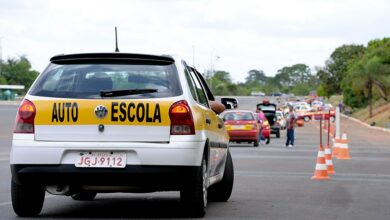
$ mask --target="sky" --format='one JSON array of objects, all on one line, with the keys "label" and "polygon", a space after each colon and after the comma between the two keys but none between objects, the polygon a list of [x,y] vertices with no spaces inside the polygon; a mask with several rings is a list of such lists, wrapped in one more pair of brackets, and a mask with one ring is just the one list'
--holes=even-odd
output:
[{"label": "sky", "polygon": [[0,35],[2,59],[24,55],[32,62],[32,69],[42,72],[53,55],[67,53],[100,52],[114,52],[114,26],[118,27],[119,48],[121,52],[156,54],[169,54],[180,56],[190,64],[194,64],[201,73],[209,69],[229,71],[234,82],[244,81],[248,71],[252,69],[263,70],[267,76],[275,75],[278,69],[300,63],[304,63],[313,69],[317,66],[323,66],[334,49],[344,44],[366,44],[370,40],[390,36],[390,1],[383,0],[239,0],[111,0],[12,0],[0,0]]}]

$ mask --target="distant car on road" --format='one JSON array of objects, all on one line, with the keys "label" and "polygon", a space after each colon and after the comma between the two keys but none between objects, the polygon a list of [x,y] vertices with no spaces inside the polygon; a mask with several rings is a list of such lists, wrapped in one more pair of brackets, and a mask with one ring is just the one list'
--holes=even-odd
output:
[{"label": "distant car on road", "polygon": [[257,96],[264,97],[265,95],[265,93],[258,91],[252,91],[251,94],[251,96]]},{"label": "distant car on road", "polygon": [[233,111],[226,111],[222,117],[224,121],[225,126],[230,138],[230,142],[235,142],[239,143],[244,142],[253,143],[253,146],[256,147],[259,145],[259,126],[256,118],[254,117],[253,112],[244,110],[235,110]]},{"label": "distant car on road", "polygon": [[276,110],[277,108],[275,104],[269,102],[269,100],[263,100],[263,102],[258,104],[257,105],[257,109],[261,108],[261,109],[264,113],[270,125],[271,129],[271,134],[275,134],[277,138],[280,138],[280,132],[281,128],[280,124],[276,123],[277,122],[276,115]]},{"label": "distant car on road", "polygon": [[278,123],[281,127],[282,130],[286,129],[286,119],[285,121],[284,113],[281,111],[276,111],[276,119],[277,119],[276,123]]}]

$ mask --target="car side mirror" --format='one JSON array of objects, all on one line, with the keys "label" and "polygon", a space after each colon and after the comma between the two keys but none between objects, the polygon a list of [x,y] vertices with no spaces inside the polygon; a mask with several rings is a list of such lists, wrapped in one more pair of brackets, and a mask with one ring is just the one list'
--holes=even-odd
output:
[{"label": "car side mirror", "polygon": [[235,98],[221,98],[221,102],[225,107],[227,109],[234,109],[238,107],[238,100]]},{"label": "car side mirror", "polygon": [[220,114],[221,113],[225,110],[225,106],[219,102],[215,101],[209,101],[210,107],[216,114]]}]

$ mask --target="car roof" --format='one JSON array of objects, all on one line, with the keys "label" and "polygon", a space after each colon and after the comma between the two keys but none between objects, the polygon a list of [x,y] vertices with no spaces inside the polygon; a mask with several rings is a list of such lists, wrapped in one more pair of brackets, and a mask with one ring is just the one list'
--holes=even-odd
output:
[{"label": "car roof", "polygon": [[95,63],[104,63],[108,62],[119,63],[128,63],[145,64],[166,65],[173,64],[175,61],[171,56],[167,55],[152,55],[146,54],[124,53],[120,53],[116,52],[114,53],[85,53],[69,54],[65,54],[53,56],[50,60],[52,63],[59,64],[74,64],[94,62]]}]

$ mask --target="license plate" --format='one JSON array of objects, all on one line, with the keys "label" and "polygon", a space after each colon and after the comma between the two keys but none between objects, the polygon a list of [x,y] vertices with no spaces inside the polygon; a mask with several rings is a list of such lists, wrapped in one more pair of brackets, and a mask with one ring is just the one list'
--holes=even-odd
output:
[{"label": "license plate", "polygon": [[231,129],[232,128],[234,130],[240,130],[245,129],[245,126],[243,125],[232,125]]},{"label": "license plate", "polygon": [[79,155],[76,160],[75,165],[76,167],[91,168],[124,168],[126,165],[126,153],[122,152],[80,152]]}]

